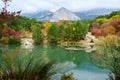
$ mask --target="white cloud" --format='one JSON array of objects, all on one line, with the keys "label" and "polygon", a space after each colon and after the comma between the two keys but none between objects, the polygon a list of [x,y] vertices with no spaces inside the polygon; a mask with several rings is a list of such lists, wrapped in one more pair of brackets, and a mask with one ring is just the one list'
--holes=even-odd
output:
[{"label": "white cloud", "polygon": [[[96,8],[120,8],[120,4],[119,6],[120,0],[13,0],[11,4],[10,2],[9,10],[13,11],[16,10],[22,10],[22,12],[33,12],[42,10],[46,10],[57,9],[61,7],[65,7],[72,11],[78,11],[91,9]],[[2,1],[0,1],[1,4],[0,5],[1,8],[3,6]]]}]

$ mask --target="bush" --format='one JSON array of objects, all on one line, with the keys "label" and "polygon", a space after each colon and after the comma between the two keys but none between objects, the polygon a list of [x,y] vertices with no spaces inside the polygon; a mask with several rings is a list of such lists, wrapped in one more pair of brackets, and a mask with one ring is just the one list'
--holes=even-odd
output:
[{"label": "bush", "polygon": [[71,74],[64,74],[61,78],[61,80],[74,80],[72,72]]},{"label": "bush", "polygon": [[8,40],[8,44],[12,44],[19,45],[21,44],[21,42],[20,38],[12,37],[11,36]]}]

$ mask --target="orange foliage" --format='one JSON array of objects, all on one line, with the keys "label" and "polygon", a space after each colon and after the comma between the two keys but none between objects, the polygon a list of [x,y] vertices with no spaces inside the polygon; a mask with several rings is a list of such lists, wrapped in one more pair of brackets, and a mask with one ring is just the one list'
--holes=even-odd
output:
[{"label": "orange foliage", "polygon": [[113,26],[107,26],[109,27],[105,27],[103,30],[105,35],[108,35],[115,34],[116,30]]}]

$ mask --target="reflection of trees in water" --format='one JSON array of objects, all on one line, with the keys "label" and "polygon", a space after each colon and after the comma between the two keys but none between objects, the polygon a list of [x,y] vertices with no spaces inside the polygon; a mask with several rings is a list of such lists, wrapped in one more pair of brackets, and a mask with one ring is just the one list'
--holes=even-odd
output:
[{"label": "reflection of trees in water", "polygon": [[41,57],[43,53],[43,47],[39,45],[35,45],[37,46],[33,46],[35,47],[33,48],[31,53],[33,53],[36,58],[41,59],[43,58]]},{"label": "reflection of trees in water", "polygon": [[0,49],[1,54],[4,56],[5,55],[9,55],[7,56],[13,57],[18,54],[20,53],[20,46],[10,45],[2,45],[2,47]]},{"label": "reflection of trees in water", "polygon": [[46,61],[48,61],[49,60],[47,54],[47,48],[48,46],[47,45],[43,45],[43,49],[42,56],[41,57]]},{"label": "reflection of trees in water", "polygon": [[34,46],[32,50],[26,49],[24,49],[19,46],[13,46],[9,45],[11,46],[6,46],[2,47],[1,52],[2,53],[7,54],[8,56],[8,54],[13,56],[14,55],[22,53],[26,54],[33,53],[35,57],[35,58],[42,59],[46,60],[46,61],[50,60],[54,60],[62,63],[65,62],[69,61],[73,61],[74,63],[79,65],[79,64],[87,62],[91,62],[91,60],[89,54],[84,51],[72,51],[66,50],[62,48],[55,46],[45,46],[47,45],[42,46],[38,45],[39,46]]},{"label": "reflection of trees in water", "polygon": [[84,51],[73,51],[69,50],[71,51],[63,49],[62,49],[56,46],[54,46],[50,47],[52,46],[48,47],[48,49],[47,54],[49,59],[51,60],[55,60],[59,62],[63,62],[61,63],[68,61],[73,61],[74,63],[79,65],[80,64],[88,62],[91,62],[89,54]]}]

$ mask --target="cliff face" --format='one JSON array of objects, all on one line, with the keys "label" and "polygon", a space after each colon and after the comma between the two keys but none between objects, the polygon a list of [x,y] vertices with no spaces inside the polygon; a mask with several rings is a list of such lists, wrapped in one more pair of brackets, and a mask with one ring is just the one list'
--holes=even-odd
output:
[{"label": "cliff face", "polygon": [[55,12],[51,18],[50,17],[50,22],[57,22],[61,20],[66,20],[70,21],[81,20],[81,19],[72,12],[67,9],[63,7],[61,8]]}]

